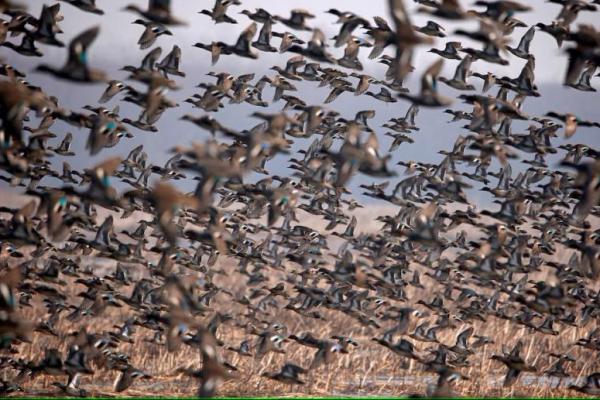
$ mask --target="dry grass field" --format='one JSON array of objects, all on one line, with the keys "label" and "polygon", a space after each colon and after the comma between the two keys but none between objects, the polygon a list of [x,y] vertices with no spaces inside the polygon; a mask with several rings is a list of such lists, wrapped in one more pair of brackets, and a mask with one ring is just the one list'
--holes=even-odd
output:
[{"label": "dry grass field", "polygon": [[[238,368],[217,392],[223,396],[281,396],[295,393],[305,396],[336,395],[403,396],[411,394],[424,394],[428,385],[435,383],[435,375],[425,372],[414,362],[408,362],[370,340],[378,332],[374,329],[358,327],[355,320],[338,312],[324,311],[327,321],[304,320],[290,311],[282,311],[272,316],[273,320],[286,324],[291,332],[310,331],[324,338],[339,333],[353,337],[360,345],[349,354],[339,356],[335,362],[310,373],[305,386],[292,387],[261,378],[260,374],[288,361],[308,366],[314,353],[293,342],[285,344],[286,354],[271,353],[261,360],[240,356],[233,352],[223,351],[224,359]],[[533,333],[515,324],[490,317],[488,321],[474,325],[478,334],[493,337],[497,344],[489,345],[470,358],[471,366],[460,371],[470,378],[454,386],[456,395],[475,397],[517,396],[522,397],[559,397],[572,396],[576,393],[563,388],[570,380],[558,381],[525,375],[513,388],[501,388],[506,367],[490,359],[491,354],[499,352],[502,344],[512,346],[518,338],[526,342],[526,358],[542,372],[550,366],[550,360],[539,356],[553,352],[569,352],[577,358],[578,379],[598,369],[600,363],[592,352],[572,346],[588,329],[560,326],[558,336]],[[130,355],[132,363],[153,376],[149,383],[138,381],[123,396],[190,396],[195,394],[197,384],[193,379],[179,375],[175,369],[184,366],[200,367],[200,357],[187,348],[169,354],[164,346],[145,342],[152,337],[152,332],[139,327],[139,332],[133,344],[121,344],[118,350]],[[45,348],[54,347],[66,353],[66,340],[34,332],[32,344],[19,344],[19,356],[31,359],[41,359]],[[111,386],[118,373],[100,371],[92,376],[83,378],[82,384],[92,396],[114,396]],[[49,376],[43,376],[23,384],[27,395],[56,395],[60,393],[50,384],[60,378]],[[90,331],[107,329],[126,320],[129,313],[111,310],[100,318],[86,318]],[[249,336],[235,322],[222,325],[218,331],[218,338],[234,346]],[[63,335],[81,328],[82,324],[72,324],[62,318],[56,327]],[[437,336],[441,342],[452,346],[458,330],[447,329]],[[25,311],[26,318],[37,320],[43,316],[43,306],[34,304],[34,309]],[[227,309],[216,297],[212,306],[216,309]],[[418,347],[423,354],[428,345],[419,343]],[[74,295],[80,288],[76,285],[70,285]],[[428,286],[423,292],[434,291],[436,286]],[[1,377],[6,380],[12,377],[4,371]],[[244,311],[240,309],[227,311],[234,314]]]},{"label": "dry grass field", "polygon": [[[319,338],[342,335],[351,337],[359,343],[349,354],[337,355],[332,363],[310,371],[304,385],[286,385],[261,377],[262,372],[276,370],[287,361],[307,367],[311,362],[315,352],[288,339],[284,344],[285,354],[269,353],[261,359],[242,356],[224,348],[228,346],[236,347],[243,339],[257,340],[247,332],[246,307],[231,301],[229,296],[218,292],[204,315],[199,315],[197,320],[206,324],[217,311],[234,317],[219,326],[216,337],[225,343],[221,350],[222,359],[237,368],[218,389],[219,396],[330,396],[341,395],[395,396],[424,395],[437,380],[435,374],[428,372],[418,363],[402,358],[371,340],[392,324],[389,320],[379,329],[359,324],[356,320],[339,311],[322,308],[323,320],[302,317],[292,311],[284,309],[285,301],[277,297],[277,307],[270,307],[261,317],[265,320],[285,324],[288,334],[308,332]],[[459,370],[468,378],[453,384],[454,394],[468,397],[493,396],[563,397],[576,395],[566,387],[600,368],[596,353],[574,345],[578,338],[585,336],[593,327],[589,325],[583,328],[556,323],[557,335],[542,334],[517,323],[488,315],[485,321],[471,322],[476,334],[493,338],[494,342],[478,349],[469,359],[470,365]],[[113,350],[127,354],[131,364],[153,376],[150,380],[138,380],[120,396],[194,396],[198,382],[178,372],[181,367],[199,368],[201,361],[198,351],[186,345],[171,354],[163,344],[150,343],[154,332],[138,326],[133,343],[121,343]],[[78,322],[70,322],[64,317],[69,313],[64,311],[56,324],[57,337],[37,331],[32,334],[31,343],[18,343],[16,358],[39,361],[43,358],[45,349],[56,348],[65,355],[73,334],[82,329],[96,333],[111,331],[138,312],[126,305],[120,308],[109,308],[99,316],[84,316]],[[523,358],[536,367],[537,373],[524,373],[510,389],[501,387],[507,367],[489,358],[493,354],[512,347],[518,339],[525,343]],[[252,286],[246,285],[247,277],[239,273],[236,259],[221,257],[214,270],[213,284],[236,294],[246,293]],[[112,385],[119,372],[99,369],[92,375],[84,375],[81,384],[90,396],[115,396]],[[417,302],[422,299],[430,300],[433,293],[441,292],[444,288],[425,275],[425,267],[411,263],[411,270],[420,270],[424,288],[407,287],[408,302],[388,305],[413,306],[425,311]],[[24,391],[12,395],[54,396],[63,394],[51,383],[66,381],[66,377],[43,375],[21,382]],[[555,361],[547,356],[551,352],[572,354],[577,361],[567,367],[573,377],[562,379],[545,377],[543,373]],[[113,271],[114,263],[94,257],[76,258],[86,277],[110,275]],[[66,294],[68,303],[76,305],[81,301],[77,295],[86,289],[69,276],[61,276],[62,283],[45,282]],[[284,269],[269,268],[268,281],[252,287],[273,287],[298,272],[289,262]],[[29,307],[22,307],[22,317],[37,324],[48,317],[39,296],[34,296]],[[356,211],[361,227],[374,231],[380,228],[373,215],[391,212],[385,208]],[[459,320],[453,320],[455,327],[442,329],[437,336],[440,342],[452,347],[458,333],[467,325]],[[437,343],[426,343],[408,338],[416,345],[417,353],[425,359],[430,357],[428,350],[437,347]],[[131,271],[135,277],[148,276],[146,267],[130,264]],[[0,370],[0,379],[11,382],[17,373],[8,369]],[[201,273],[178,266],[178,274],[199,277]],[[546,267],[531,279],[547,280],[552,278]],[[319,221],[302,213],[306,224],[322,229]],[[411,322],[410,333],[417,324],[426,320],[435,321],[435,314]],[[132,285],[118,288],[120,295],[129,297],[132,289]],[[127,227],[132,221],[116,222],[117,230]],[[455,315],[457,304],[448,302],[451,315]],[[148,261],[157,262],[156,255],[148,251]],[[293,295],[293,285],[285,284],[288,294]],[[566,252],[555,257],[564,261],[569,256]],[[37,265],[41,267],[45,260],[37,260]],[[492,289],[480,294],[492,295]]]}]

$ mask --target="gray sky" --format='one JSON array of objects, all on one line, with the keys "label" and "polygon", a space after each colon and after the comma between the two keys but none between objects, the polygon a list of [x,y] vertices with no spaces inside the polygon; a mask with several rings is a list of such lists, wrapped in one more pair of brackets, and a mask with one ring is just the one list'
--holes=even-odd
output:
[{"label": "gray sky", "polygon": [[[238,35],[251,21],[239,11],[263,6],[273,14],[288,15],[291,8],[306,8],[318,17],[308,23],[323,30],[328,39],[336,34],[341,25],[333,25],[337,17],[324,12],[333,7],[354,12],[366,18],[379,15],[389,20],[386,0],[350,1],[316,0],[267,2],[254,0],[242,0],[242,6],[231,6],[227,14],[238,20],[238,24],[214,24],[208,16],[197,13],[203,8],[212,9],[213,1],[172,0],[174,15],[188,22],[187,26],[170,28],[175,36],[161,36],[152,48],[162,46],[164,56],[177,43],[183,52],[181,68],[187,75],[185,79],[174,77],[181,89],[168,94],[181,105],[167,111],[157,124],[159,132],[151,134],[130,128],[136,138],[123,140],[116,148],[105,149],[96,157],[85,156],[68,159],[74,167],[82,168],[116,153],[124,156],[136,145],[143,143],[153,163],[160,164],[170,156],[165,150],[176,144],[183,145],[208,138],[209,134],[184,121],[179,121],[179,117],[186,113],[201,115],[204,111],[192,108],[184,99],[201,90],[194,87],[201,82],[215,82],[205,74],[211,71],[238,74],[254,72],[257,80],[263,75],[273,76],[275,72],[267,69],[274,65],[284,66],[291,53],[282,54],[261,52],[258,60],[243,59],[235,56],[222,56],[216,66],[211,66],[209,52],[192,47],[195,42],[209,43],[214,40],[234,43]],[[142,26],[131,23],[138,15],[121,10],[126,4],[135,3],[146,8],[147,1],[97,0],[97,5],[107,13],[103,16],[85,13],[65,3],[61,3],[61,11],[65,18],[60,24],[64,32],[60,37],[65,43],[86,28],[100,24],[101,31],[89,54],[91,64],[106,71],[112,79],[124,79],[128,74],[118,70],[125,65],[138,65],[150,49],[140,50],[136,43],[143,30]],[[542,92],[541,99],[527,98],[524,109],[530,115],[541,115],[551,109],[562,112],[573,112],[584,118],[600,120],[597,94],[580,92],[561,86],[567,61],[566,56],[549,35],[538,31],[531,46],[536,58],[536,80]],[[413,135],[415,144],[403,144],[393,155],[393,162],[410,159],[438,163],[442,157],[437,151],[450,148],[459,134],[465,135],[470,132],[460,127],[465,123],[448,124],[449,117],[440,110],[422,110],[416,120],[422,129]],[[41,59],[25,57],[4,48],[0,54],[11,64],[27,73],[29,82],[42,86],[49,94],[58,95],[62,105],[76,110],[86,104],[96,105],[105,84],[81,85],[55,79],[33,71]],[[352,118],[358,110],[376,109],[377,115],[370,125],[378,130],[382,153],[386,153],[390,142],[384,134],[386,128],[378,128],[390,118],[404,115],[410,103],[401,100],[393,104],[385,104],[367,96],[355,96],[345,93],[327,107],[341,112],[342,116]],[[247,104],[227,104],[223,110],[213,114],[222,124],[242,130],[259,122],[247,116],[258,109]],[[536,11],[516,15],[526,23],[549,22],[558,14],[560,7],[542,0],[525,1]],[[481,61],[473,62],[472,70],[484,73],[490,71],[502,76],[516,77],[526,61],[506,54],[511,64],[505,68]],[[329,88],[317,88],[315,82],[299,83],[297,95],[309,104],[320,105],[329,93]],[[414,62],[416,70],[404,85],[417,92],[420,73],[436,56],[426,52],[427,48],[418,48]],[[66,57],[66,49],[39,44],[45,64],[62,65]],[[382,80],[386,67],[366,57],[370,49],[362,49],[360,57],[367,73]],[[72,130],[76,137],[76,148],[82,149],[88,132],[58,122],[52,129],[61,139],[65,132]],[[580,128],[571,141],[598,147],[600,140],[597,130]],[[137,118],[140,109],[118,101],[117,95],[107,106],[121,105],[121,117]],[[23,1],[33,15],[39,15],[43,1]],[[577,23],[592,23],[598,14],[581,12]],[[443,76],[451,76],[458,62],[446,60]],[[284,156],[268,163],[267,168],[280,168],[286,165]],[[423,25],[428,19],[426,15],[412,14],[414,25]],[[259,111],[276,112],[285,105],[281,101]],[[442,84],[440,91],[455,98],[460,93]],[[514,47],[527,28],[518,28],[512,36]],[[370,183],[374,179],[358,175],[351,184]],[[513,132],[524,131],[528,123],[513,123]],[[463,22],[461,27],[468,30],[477,28],[477,22]],[[469,110],[470,107],[455,101],[451,108]],[[463,45],[479,48],[478,44],[461,37]],[[458,24],[441,21],[450,33]],[[311,32],[293,32],[304,39],[310,39]],[[308,146],[310,140],[297,140],[297,148]],[[451,38],[437,39],[436,47],[440,48]],[[281,24],[274,24],[273,31],[290,30]],[[344,50],[329,48],[338,59]],[[264,91],[265,98],[271,99],[273,91],[269,88]],[[471,81],[480,89],[482,81],[471,77]],[[595,78],[592,83],[600,88],[600,78]],[[363,36],[361,29],[357,29],[354,35]],[[279,39],[273,37],[273,44],[278,47]],[[465,7],[472,2],[461,1]]]},{"label": "gray sky", "polygon": [[[210,61],[205,52],[191,46],[198,41],[207,43],[216,40],[234,42],[241,30],[251,22],[246,16],[239,14],[241,10],[262,7],[274,14],[289,16],[289,10],[295,8],[305,8],[317,16],[309,24],[323,30],[327,37],[333,37],[340,26],[334,24],[337,17],[324,12],[331,8],[351,11],[368,19],[374,16],[382,16],[388,20],[387,0],[351,0],[347,1],[331,0],[275,1],[242,0],[242,6],[232,6],[227,13],[238,20],[238,24],[214,24],[209,17],[198,13],[202,8],[211,9],[214,1],[172,0],[174,14],[189,23],[184,27],[173,27],[174,37],[161,36],[157,44],[166,49],[177,43],[183,50],[183,70],[188,71],[210,68]],[[126,4],[134,3],[146,8],[147,0],[97,0],[97,5],[106,11],[105,17],[82,12],[66,3],[62,3],[61,11],[66,19],[61,24],[65,32],[63,36],[65,42],[89,26],[100,24],[102,28],[100,37],[94,45],[90,60],[111,65],[134,63],[146,53],[134,46],[144,27],[130,23],[136,18],[134,14],[122,10]],[[566,63],[554,41],[548,34],[538,32],[532,44],[533,52],[544,66],[536,72],[536,81],[541,82],[561,82]],[[281,62],[282,55],[261,53],[260,60],[242,59],[234,56],[224,57],[216,67],[242,71],[253,69],[258,65],[266,66]],[[534,11],[516,16],[529,25],[539,22],[549,23],[560,11],[560,6],[541,0],[528,0]],[[524,62],[516,62],[507,67],[495,66],[483,63],[478,67],[506,75],[515,75]],[[65,50],[44,45],[47,60],[61,62]],[[33,15],[38,15],[44,2],[37,0],[24,1]],[[581,12],[576,23],[594,23],[597,13]],[[416,66],[434,59],[435,55],[426,54],[423,47],[415,60]],[[411,13],[414,25],[422,25],[430,18],[426,15]],[[371,63],[364,63],[368,74],[383,70]],[[449,33],[459,25],[448,21],[441,21]],[[526,28],[518,28],[513,35],[515,45]],[[475,28],[478,23],[474,22],[461,23],[462,28]],[[280,24],[275,24],[273,30],[278,31],[290,29]],[[295,32],[304,39],[310,38],[310,32]],[[334,53],[341,57],[344,49],[335,49]],[[416,6],[410,1],[405,1],[411,10]],[[466,38],[460,38],[464,43],[475,45]],[[448,62],[446,67],[450,72],[454,65]],[[462,0],[465,7],[472,2]],[[361,37],[362,33],[358,30],[354,33]],[[446,39],[439,39],[438,43],[443,44]],[[478,70],[476,62],[473,70]]]}]

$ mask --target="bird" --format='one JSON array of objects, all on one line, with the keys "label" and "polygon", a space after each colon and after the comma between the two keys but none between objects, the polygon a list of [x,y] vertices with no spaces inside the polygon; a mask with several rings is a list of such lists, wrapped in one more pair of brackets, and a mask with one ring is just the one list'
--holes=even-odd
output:
[{"label": "bird", "polygon": [[144,379],[149,379],[152,377],[137,369],[127,366],[125,369],[121,370],[114,383],[114,388],[115,392],[122,392],[126,390],[133,384],[134,380],[139,378]]},{"label": "bird", "polygon": [[457,67],[454,77],[452,79],[448,79],[444,77],[440,77],[438,80],[458,90],[475,90],[474,85],[466,83],[466,79],[470,73],[470,66],[473,60],[470,55],[466,55],[462,60]]},{"label": "bird", "polygon": [[461,60],[462,58],[458,52],[462,47],[461,42],[446,42],[445,49],[441,50],[433,48],[428,51],[439,55],[443,57],[448,59],[452,59]]},{"label": "bird", "polygon": [[18,46],[11,42],[5,41],[1,42],[1,46],[7,47],[22,55],[27,56],[31,56],[42,57],[43,53],[39,49],[35,47],[35,41],[32,35],[27,33],[24,34],[20,44]]},{"label": "bird", "polygon": [[38,71],[49,73],[63,79],[79,82],[95,82],[105,80],[106,74],[102,71],[88,67],[88,49],[99,34],[100,27],[93,27],[84,31],[75,37],[69,44],[69,52],[67,61],[62,68],[51,67],[46,64],[40,64],[37,68]]},{"label": "bird", "polygon": [[99,99],[99,103],[105,103],[111,100],[114,96],[123,91],[127,89],[127,85],[120,81],[116,80],[112,80],[108,82],[108,86]]},{"label": "bird", "polygon": [[591,79],[595,72],[596,72],[597,66],[591,63],[581,74],[578,83],[571,83],[568,85],[578,90],[584,91],[595,92],[596,90],[591,84]]},{"label": "bird", "polygon": [[508,371],[503,382],[503,386],[512,386],[518,378],[521,372],[535,372],[537,368],[527,365],[520,355],[523,346],[522,342],[518,341],[510,353],[502,355],[493,355],[491,359],[499,361],[503,363],[508,367]]},{"label": "bird", "polygon": [[305,30],[310,31],[312,29],[306,25],[306,20],[314,18],[316,17],[308,11],[303,9],[292,9],[289,18],[282,17],[277,15],[273,16],[274,19],[295,30]]},{"label": "bird", "polygon": [[535,33],[535,27],[530,27],[526,33],[523,36],[519,42],[518,46],[515,48],[508,46],[507,45],[507,49],[514,55],[520,58],[528,59],[530,52],[530,44],[534,37]]},{"label": "bird", "polygon": [[420,95],[416,96],[404,93],[399,93],[398,97],[406,99],[419,106],[432,107],[440,107],[450,105],[451,100],[440,95],[437,90],[437,78],[443,66],[443,59],[440,59],[429,66],[421,78],[421,90]]},{"label": "bird", "polygon": [[185,22],[175,17],[171,13],[171,0],[149,0],[147,9],[143,9],[135,4],[126,5],[125,10],[134,12],[151,21],[166,25],[185,25]]},{"label": "bird", "polygon": [[266,377],[273,380],[284,383],[295,385],[293,384],[302,385],[306,383],[300,379],[299,375],[308,373],[308,371],[292,363],[286,363],[281,369],[281,371],[274,373],[264,372],[262,376]]},{"label": "bird", "polygon": [[96,0],[61,0],[83,11],[99,15],[104,15],[104,11],[96,6]]},{"label": "bird", "polygon": [[430,20],[431,21],[427,21],[426,25],[422,27],[415,27],[415,30],[419,32],[429,36],[440,37],[444,37],[446,36],[444,32],[442,31],[446,30],[440,25],[435,22]]},{"label": "bird", "polygon": [[228,8],[232,5],[241,5],[241,2],[238,0],[215,0],[215,4],[212,10],[207,10],[205,9],[199,12],[201,13],[210,16],[212,20],[216,23],[226,23],[235,24],[238,22],[226,14]]},{"label": "bird", "polygon": [[600,376],[598,373],[594,373],[587,376],[586,379],[585,384],[581,386],[573,385],[569,385],[569,389],[582,393],[594,396],[598,395],[600,391],[600,387],[599,380]]},{"label": "bird", "polygon": [[158,23],[154,22],[149,22],[142,19],[137,19],[131,23],[142,25],[145,29],[137,43],[140,45],[140,49],[146,49],[152,46],[156,41],[159,36],[163,35],[167,35],[172,36],[172,33],[164,26]]},{"label": "bird", "polygon": [[278,50],[273,46],[270,43],[272,36],[272,19],[269,18],[265,20],[259,34],[257,41],[252,42],[252,46],[262,51],[269,52],[275,52]]}]

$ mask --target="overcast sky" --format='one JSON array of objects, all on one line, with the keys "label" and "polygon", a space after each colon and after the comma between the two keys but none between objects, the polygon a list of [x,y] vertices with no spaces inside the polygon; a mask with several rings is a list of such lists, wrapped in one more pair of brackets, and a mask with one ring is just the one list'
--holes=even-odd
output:
[{"label": "overcast sky", "polygon": [[[253,10],[260,6],[275,14],[288,16],[291,8],[305,8],[317,17],[309,22],[311,26],[318,27],[329,37],[333,37],[341,26],[333,24],[338,18],[325,12],[336,7],[342,11],[351,11],[370,20],[375,15],[390,20],[386,0],[325,0],[275,1],[243,0],[241,6],[232,6],[227,13],[238,20],[238,24],[214,24],[209,17],[198,13],[202,8],[211,9],[214,1],[172,0],[174,14],[189,23],[184,27],[172,27],[173,37],[162,36],[157,43],[166,49],[177,43],[183,50],[183,69],[187,71],[210,69],[210,61],[205,51],[190,47],[198,41],[206,43],[216,40],[234,42],[241,30],[251,22],[247,17],[238,13],[244,9]],[[62,3],[61,11],[66,19],[61,24],[65,33],[63,37],[65,42],[88,26],[100,24],[102,28],[100,37],[94,45],[90,60],[111,65],[133,63],[146,53],[133,46],[144,28],[130,23],[137,17],[130,12],[123,11],[124,5],[132,3],[147,8],[147,1],[115,0],[97,0],[97,5],[106,11],[104,17],[82,12],[66,3]],[[557,62],[561,53],[554,40],[547,34],[538,32],[532,44],[533,53],[545,64],[536,73],[537,82],[560,82],[565,69],[565,61]],[[549,23],[561,11],[558,5],[540,0],[526,0],[524,4],[530,4],[535,10],[531,12],[518,14],[517,17],[529,25],[539,22]],[[259,60],[242,59],[234,56],[224,57],[217,66],[233,71],[252,69],[259,65],[270,65],[282,60],[282,55],[262,53]],[[65,50],[49,46],[43,46],[47,60],[61,62]],[[488,63],[482,67],[505,74],[516,73],[521,69],[522,61],[507,67],[492,68]],[[582,12],[576,23],[598,23],[598,13]],[[33,15],[38,15],[44,2],[36,0],[24,1]],[[423,14],[411,13],[414,25],[422,25],[430,18]],[[423,56],[424,51],[419,51],[415,60],[416,65],[435,56],[429,55]],[[513,45],[517,44],[521,34],[525,32],[526,28],[518,28],[513,35],[515,39]],[[366,71],[374,73],[382,68],[373,68],[375,63],[365,63]],[[442,21],[448,32],[452,32],[458,24]],[[461,23],[461,28],[476,28],[477,22]],[[281,24],[274,24],[273,31],[290,30]],[[310,38],[310,32],[295,32],[304,39]],[[410,10],[416,6],[410,1],[405,1]],[[365,37],[359,28],[354,34]],[[466,8],[472,1],[461,1]],[[340,57],[343,49],[336,49]],[[438,43],[442,44],[446,41],[439,38]],[[466,43],[470,43],[468,39],[460,39]],[[453,65],[448,63],[447,68],[452,69]]]},{"label": "overcast sky", "polygon": [[[210,66],[210,53],[192,46],[197,42],[209,43],[216,40],[234,43],[238,35],[251,21],[239,12],[245,9],[265,8],[273,14],[288,15],[291,8],[306,8],[317,16],[308,23],[323,30],[328,39],[336,35],[340,25],[333,24],[338,17],[324,12],[335,6],[342,11],[352,11],[368,19],[377,15],[389,19],[386,0],[336,0],[272,1],[242,0],[243,5],[230,7],[228,14],[238,20],[238,24],[215,24],[208,16],[197,13],[203,8],[212,9],[213,1],[172,0],[172,9],[175,16],[186,21],[188,26],[170,28],[175,36],[161,36],[152,48],[159,46],[163,48],[163,57],[177,43],[183,52],[181,68],[187,75],[185,79],[174,77],[181,89],[168,95],[181,105],[167,111],[157,124],[160,131],[153,134],[130,129],[136,138],[124,140],[114,148],[104,150],[96,157],[78,157],[68,160],[79,169],[114,154],[125,156],[136,145],[143,143],[153,162],[159,165],[170,156],[165,150],[176,144],[184,145],[210,137],[207,133],[178,118],[186,113],[205,114],[182,101],[192,94],[202,91],[194,87],[201,82],[215,82],[205,74],[211,71],[238,74],[254,72],[257,80],[263,75],[274,76],[269,66],[278,65],[283,67],[292,54],[261,53],[258,61],[223,55],[216,66]],[[140,50],[136,43],[143,30],[142,26],[131,23],[138,15],[122,10],[127,3],[135,3],[145,8],[148,1],[97,0],[97,5],[106,11],[104,17],[85,13],[65,3],[61,3],[61,11],[65,18],[60,24],[64,32],[60,37],[65,43],[85,29],[95,25],[101,25],[100,35],[91,48],[89,57],[91,65],[105,70],[112,79],[125,79],[127,73],[118,70],[125,65],[138,65],[150,49]],[[538,30],[531,46],[536,58],[536,82],[541,87],[542,99],[527,98],[524,109],[530,115],[541,115],[552,109],[562,112],[571,111],[584,118],[600,120],[598,96],[561,86],[567,61],[564,49],[558,49],[553,38]],[[459,134],[469,134],[460,123],[448,124],[449,117],[440,110],[421,110],[417,120],[422,129],[413,135],[415,143],[411,145],[404,144],[394,153],[393,162],[411,159],[432,162],[440,162],[439,150],[450,148]],[[88,103],[95,105],[105,88],[104,84],[80,85],[54,79],[33,70],[41,59],[22,56],[3,48],[0,53],[8,62],[27,73],[30,82],[41,86],[50,94],[57,95],[62,105],[75,110]],[[327,107],[338,111],[345,117],[353,118],[357,110],[374,109],[378,112],[371,125],[377,129],[383,153],[387,151],[390,141],[384,135],[386,129],[378,127],[392,117],[403,116],[410,103],[401,100],[393,104],[381,103],[368,96],[355,96],[345,93]],[[223,110],[212,115],[226,125],[240,130],[255,125],[259,121],[247,117],[258,108],[245,104],[227,104]],[[558,5],[539,0],[522,1],[532,6],[535,11],[516,15],[527,24],[548,23],[561,11]],[[511,65],[503,67],[479,61],[473,63],[471,70],[484,73],[490,71],[502,76],[517,76],[526,61],[507,54]],[[299,83],[297,95],[310,104],[321,105],[329,92],[328,88],[316,88],[315,82]],[[426,52],[426,47],[418,49],[414,61],[417,70],[405,83],[412,91],[418,90],[418,80],[422,71],[436,56]],[[60,66],[66,59],[66,49],[39,44],[45,63]],[[386,67],[366,57],[370,49],[362,49],[360,57],[366,72],[382,80]],[[88,133],[57,122],[51,130],[61,138],[67,130],[76,134],[76,148],[82,148]],[[570,141],[584,143],[597,147],[600,142],[598,130],[580,129]],[[121,117],[137,118],[140,109],[118,101],[118,95],[107,106],[121,105]],[[43,1],[22,1],[33,15],[39,15]],[[599,14],[582,12],[577,22],[597,23]],[[446,60],[443,76],[451,76],[458,62]],[[428,16],[412,13],[414,25],[424,25]],[[517,28],[512,36],[514,47],[527,28]],[[440,91],[455,98],[460,93],[442,84]],[[259,111],[276,112],[284,106],[281,101]],[[285,165],[285,158],[278,158],[266,166],[279,168]],[[373,179],[358,175],[353,181],[353,186],[359,183],[370,183]],[[477,29],[477,22],[463,22],[461,28],[468,30]],[[440,21],[451,33],[458,24]],[[514,131],[524,130],[528,123],[514,123]],[[344,50],[331,47],[330,51],[339,59]],[[479,47],[477,43],[461,38],[464,46]],[[294,32],[305,40],[310,38],[311,32]],[[471,110],[456,100],[452,108]],[[274,31],[290,30],[279,23],[273,26]],[[436,47],[442,48],[448,38],[436,40]],[[271,99],[273,89],[265,89],[265,98]],[[482,82],[474,77],[469,80],[479,88]],[[307,146],[310,141],[298,140],[298,146]],[[600,78],[595,78],[592,83],[600,88]],[[273,44],[278,47],[279,39],[273,37]],[[365,37],[360,28],[354,34]],[[471,2],[461,1],[466,8]],[[389,47],[385,53],[392,54],[393,50]]]}]

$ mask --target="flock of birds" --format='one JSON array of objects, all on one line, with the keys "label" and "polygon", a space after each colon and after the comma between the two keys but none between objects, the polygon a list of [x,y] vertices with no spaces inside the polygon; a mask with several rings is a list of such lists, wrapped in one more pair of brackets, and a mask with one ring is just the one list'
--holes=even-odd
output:
[{"label": "flock of birds", "polygon": [[[197,43],[194,47],[210,52],[213,65],[223,57],[258,58],[263,51],[288,57],[285,67],[275,66],[259,80],[252,74],[209,73],[215,80],[198,85],[203,91],[187,99],[200,113],[180,116],[191,128],[210,132],[209,140],[170,147],[172,157],[162,166],[153,164],[141,145],[124,158],[112,156],[85,170],[70,167],[72,133],[57,139],[52,126],[58,120],[87,133],[86,152],[97,155],[142,131],[157,131],[156,122],[179,104],[168,96],[178,88],[182,50],[176,45],[163,58],[160,46],[148,51],[139,66],[125,66],[126,81],[110,79],[104,71],[90,67],[87,56],[101,30],[91,26],[66,44],[61,39],[61,7],[65,2],[85,13],[104,14],[94,0],[63,0],[33,15],[11,0],[0,0],[0,57],[42,57],[45,46],[68,48],[64,65],[38,64],[37,71],[79,84],[101,82],[107,85],[97,103],[128,102],[140,108],[137,119],[121,118],[118,107],[86,106],[74,111],[26,80],[26,74],[6,62],[0,66],[0,178],[27,196],[22,208],[0,207],[0,395],[27,390],[27,382],[44,375],[55,376],[58,394],[85,396],[85,384],[98,370],[117,371],[114,391],[121,392],[152,375],[131,361],[138,345],[165,346],[169,352],[187,348],[185,361],[195,362],[177,372],[198,379],[200,396],[214,396],[222,382],[244,372],[226,360],[232,354],[260,359],[271,352],[283,353],[291,341],[314,351],[312,363],[302,366],[289,362],[262,371],[263,378],[300,386],[310,374],[363,347],[381,346],[415,369],[438,375],[428,395],[450,395],[453,383],[464,378],[474,356],[498,339],[476,334],[475,323],[507,321],[525,330],[514,346],[490,357],[506,370],[505,387],[515,384],[523,372],[562,378],[580,376],[581,362],[567,352],[540,355],[555,362],[543,371],[528,361],[523,349],[528,331],[556,337],[567,326],[588,331],[575,344],[596,356],[600,348],[600,294],[595,283],[600,273],[600,153],[585,144],[552,145],[559,133],[571,139],[579,127],[600,128],[600,123],[553,111],[538,117],[525,112],[528,97],[540,97],[534,78],[536,60],[529,50],[535,34],[551,34],[565,56],[567,90],[591,91],[600,61],[600,33],[594,26],[575,23],[579,14],[598,11],[600,0],[549,0],[562,8],[554,21],[527,26],[517,15],[533,11],[527,2],[478,0],[468,10],[457,0],[416,0],[418,11],[433,18],[425,26],[413,26],[403,0],[389,0],[389,16],[368,20],[349,11],[329,10],[341,28],[332,40],[310,24],[312,13],[297,8],[286,18],[260,8],[233,19],[230,8],[241,6],[240,0],[216,0],[213,9],[200,11],[215,23],[236,24],[251,20],[235,43]],[[438,164],[401,160],[405,175],[392,188],[389,181],[400,174],[390,164],[390,153],[413,142],[420,107],[438,108],[466,130]],[[136,45],[149,50],[173,26],[186,24],[172,13],[169,0],[150,0],[148,7],[126,6],[144,29]],[[365,195],[391,204],[397,213],[372,217],[383,227],[375,232],[363,232],[353,211],[363,207],[346,186],[352,178],[365,183],[375,176],[384,183],[361,184]],[[444,21],[479,21],[479,30],[453,32],[481,44],[478,48],[465,47],[455,40],[429,50],[440,58],[420,72],[411,63],[414,51],[446,36]],[[256,125],[240,131],[225,126],[209,114],[239,102],[255,106]],[[384,124],[393,141],[386,155],[379,148],[380,129],[369,125],[379,102],[407,105],[408,111]],[[293,314],[310,325],[335,324],[335,314],[345,314],[356,326],[335,325],[336,336],[322,337],[318,331],[294,332],[283,317]],[[330,105],[344,92],[373,97],[373,108],[345,118]],[[510,54],[524,66],[516,78],[471,72],[471,65],[508,64]],[[322,106],[305,103],[293,84],[302,80],[332,90]],[[41,357],[27,359],[21,354],[43,336],[59,338],[67,352],[48,346]],[[359,51],[370,48],[368,59],[388,66],[383,79],[364,74]],[[490,192],[495,206],[480,211],[466,198],[472,187]],[[600,372],[569,389],[600,396]],[[290,174],[270,172],[268,162],[278,155],[287,156]],[[222,341],[222,330],[238,330],[252,337],[237,344]],[[125,323],[108,328],[93,322],[118,310]],[[267,87],[275,89],[272,101],[284,105],[280,113],[261,112],[269,103],[263,91]],[[409,74],[421,75],[421,92],[410,92],[402,83]],[[457,60],[456,73],[450,78],[440,76],[444,60]],[[218,286],[215,277],[231,274],[239,285]],[[321,230],[301,223],[308,215],[328,225]],[[441,343],[439,333],[457,331],[455,343]],[[440,94],[445,84],[462,93],[455,99]],[[525,132],[512,132],[514,120],[531,124]],[[470,106],[470,112],[446,108],[458,100]],[[26,317],[31,309],[46,309],[39,321]],[[309,139],[310,146],[294,152],[295,139]],[[516,46],[511,45],[513,30],[525,31]],[[511,166],[522,160],[528,167],[514,175]],[[545,161],[548,154],[562,157],[554,168]],[[192,194],[180,190],[182,181],[196,185]],[[352,338],[356,331],[372,333],[366,341]],[[115,219],[130,223],[131,229],[117,230]],[[568,250],[569,261],[559,261],[559,252]],[[330,50],[345,47],[339,59]],[[64,331],[65,320],[78,330]],[[551,279],[531,279],[545,272]],[[251,184],[243,177],[261,176]],[[214,297],[225,299],[216,309]]]}]

